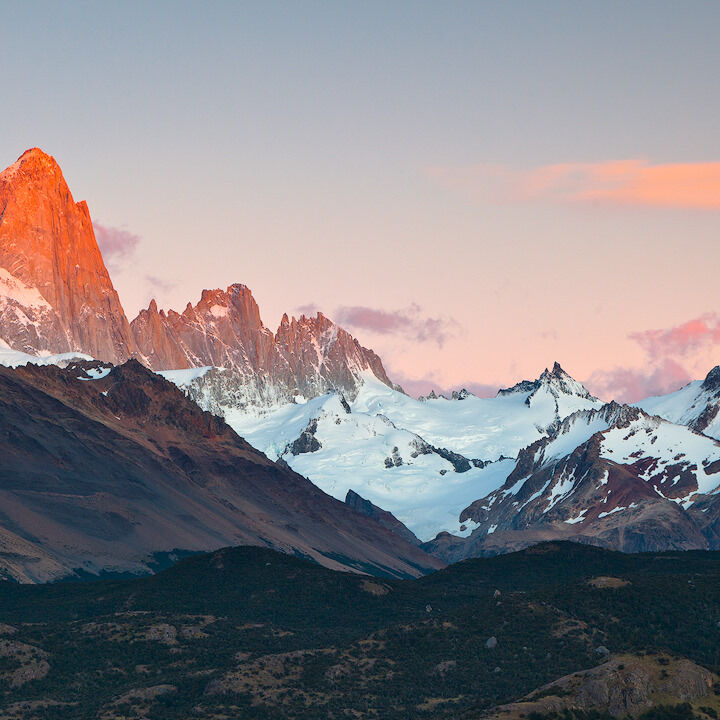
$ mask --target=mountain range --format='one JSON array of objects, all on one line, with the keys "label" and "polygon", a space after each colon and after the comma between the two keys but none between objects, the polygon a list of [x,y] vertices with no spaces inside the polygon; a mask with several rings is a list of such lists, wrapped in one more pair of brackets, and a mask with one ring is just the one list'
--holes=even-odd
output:
[{"label": "mountain range", "polygon": [[414,575],[462,558],[501,553],[548,539],[569,539],[629,551],[720,547],[720,369],[666,397],[646,399],[633,407],[600,401],[556,363],[533,380],[524,380],[486,400],[463,390],[446,397],[411,398],[390,380],[379,357],[324,315],[283,318],[275,333],[264,325],[251,291],[243,284],[205,291],[181,312],[160,310],[155,301],[128,322],[97,245],[87,204],[74,201],[56,160],[35,147],[0,174],[0,364],[0,406],[2,568],[8,577],[33,583],[71,573],[140,572],[152,569],[167,555],[213,549],[230,544],[262,544],[310,557],[328,566],[389,575]]},{"label": "mountain range", "polygon": [[385,384],[391,384],[379,358],[319,312],[316,317],[284,318],[275,334],[263,325],[257,304],[248,288],[237,283],[224,290],[205,290],[196,305],[189,303],[182,313],[158,310],[155,300],[129,323],[99,251],[86,202],[75,202],[55,159],[36,148],[29,150],[0,175],[0,336],[10,348],[30,354],[80,352],[117,365],[133,357],[155,371],[216,365],[233,371],[242,381],[246,394],[256,402],[274,402],[291,399],[296,394],[312,396],[336,389],[353,392],[361,372],[370,371]]}]

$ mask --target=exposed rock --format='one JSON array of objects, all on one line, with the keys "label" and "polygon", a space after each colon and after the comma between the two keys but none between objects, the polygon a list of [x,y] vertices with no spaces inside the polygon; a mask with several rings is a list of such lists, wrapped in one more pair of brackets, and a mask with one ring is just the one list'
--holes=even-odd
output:
[{"label": "exposed rock", "polygon": [[2,670],[0,670],[0,679],[8,680],[12,688],[17,688],[31,681],[44,678],[50,670],[50,666],[47,660],[48,653],[37,647],[24,643],[6,639],[0,639],[0,659],[2,659]]},{"label": "exposed rock", "polygon": [[459,391],[452,391],[451,398],[452,400],[456,400],[460,401],[464,400],[470,396],[471,394],[467,389],[463,388]]},{"label": "exposed rock", "polygon": [[318,423],[317,419],[312,419],[296,440],[289,444],[282,454],[288,452],[295,456],[306,453],[311,453],[320,450],[322,446],[315,436]]},{"label": "exposed rock", "polygon": [[621,578],[605,576],[598,576],[587,581],[588,584],[600,589],[609,588],[615,589],[630,585],[630,581]]},{"label": "exposed rock", "polygon": [[46,660],[42,659],[36,661],[32,661],[24,665],[12,672],[10,683],[11,687],[16,688],[20,687],[26,683],[46,677],[51,668],[49,664]]},{"label": "exposed rock", "polygon": [[449,450],[445,448],[432,447],[433,451],[441,457],[451,463],[455,472],[461,473],[469,471],[472,467],[471,463],[467,458],[460,454]]},{"label": "exposed rock", "polygon": [[154,686],[139,688],[135,688],[130,690],[119,697],[112,704],[118,705],[140,701],[145,702],[167,694],[176,692],[178,687],[168,684],[164,684]]},{"label": "exposed rock", "polygon": [[398,467],[403,465],[403,460],[399,453],[399,448],[396,446],[392,448],[392,452],[390,456],[386,457],[384,463],[386,468]]},{"label": "exposed rock", "polygon": [[0,174],[0,321],[2,339],[14,349],[33,354],[43,351],[54,353],[78,351],[112,363],[122,362],[134,354],[136,347],[129,325],[98,248],[86,202],[75,203],[59,167],[53,158],[35,147],[24,153],[16,163]]},{"label": "exposed rock", "polygon": [[391,513],[375,505],[371,502],[363,498],[352,490],[348,490],[345,500],[345,503],[359,512],[372,518],[384,527],[398,535],[406,541],[415,545],[421,545],[420,540],[399,520]]},{"label": "exposed rock", "polygon": [[585,711],[593,710],[606,711],[616,717],[633,716],[641,714],[658,704],[668,704],[670,699],[679,703],[695,701],[712,693],[713,683],[718,680],[711,672],[686,659],[669,658],[661,656],[638,656],[626,655],[614,658],[595,668],[563,677],[533,692],[521,701],[496,708],[486,717],[495,719],[516,720],[534,713],[560,713],[567,708],[579,708]]},{"label": "exposed rock", "polygon": [[162,623],[151,626],[148,630],[146,639],[160,642],[171,646],[177,642],[177,629],[172,625]]},{"label": "exposed rock", "polygon": [[437,674],[441,676],[444,676],[457,667],[457,660],[447,660],[439,663],[433,668],[433,674]]}]

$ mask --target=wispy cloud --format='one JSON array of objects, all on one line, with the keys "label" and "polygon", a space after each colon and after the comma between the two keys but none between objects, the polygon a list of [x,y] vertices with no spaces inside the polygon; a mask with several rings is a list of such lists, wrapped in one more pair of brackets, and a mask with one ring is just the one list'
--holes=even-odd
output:
[{"label": "wispy cloud", "polygon": [[646,397],[675,391],[691,380],[704,375],[710,369],[703,362],[713,362],[712,358],[720,344],[720,316],[715,313],[708,313],[668,328],[645,330],[631,333],[628,337],[638,343],[645,353],[646,361],[642,368],[626,367],[616,367],[608,371],[600,370],[593,373],[587,381],[588,388],[604,399],[614,399],[626,402],[633,402]]},{"label": "wispy cloud", "polygon": [[437,167],[427,168],[427,174],[443,184],[464,191],[485,202],[510,202],[546,201],[562,203],[607,204],[619,206],[629,206],[720,210],[720,162],[678,163],[652,164],[644,159],[626,159],[595,163],[564,163],[521,169],[501,165],[481,164],[457,168]]},{"label": "wispy cloud", "polygon": [[151,290],[154,292],[158,291],[167,292],[177,287],[177,282],[167,280],[151,274],[145,275],[145,279]]},{"label": "wispy cloud", "polygon": [[335,310],[334,318],[339,325],[354,329],[360,329],[383,335],[399,335],[419,343],[433,343],[440,347],[458,332],[459,326],[454,319],[440,316],[434,317],[425,315],[420,306],[413,302],[408,308],[390,311],[364,306],[341,306]]},{"label": "wispy cloud", "polygon": [[178,283],[175,281],[169,280],[150,274],[145,274],[144,279],[145,290],[144,297],[144,306],[146,306],[154,299],[159,302],[160,306],[162,307],[161,299],[177,287]]},{"label": "wispy cloud", "polygon": [[307,303],[296,308],[296,311],[301,314],[308,316],[312,316],[317,314],[321,310],[319,306],[314,303]]},{"label": "wispy cloud", "polygon": [[122,266],[123,262],[131,257],[140,241],[140,237],[126,230],[104,225],[97,222],[93,222],[93,226],[97,242],[107,267],[112,270],[117,270]]},{"label": "wispy cloud", "polygon": [[664,394],[677,390],[691,380],[689,372],[677,362],[666,357],[655,367],[649,366],[642,368],[630,368],[616,367],[608,371],[600,370],[594,372],[583,384],[595,395],[605,400],[615,399],[620,402],[634,402],[647,397]]},{"label": "wispy cloud", "polygon": [[702,348],[706,348],[720,343],[720,317],[715,313],[708,313],[676,326],[664,329],[649,330],[633,333],[629,336],[641,345],[648,355],[654,358],[675,355],[685,356]]}]

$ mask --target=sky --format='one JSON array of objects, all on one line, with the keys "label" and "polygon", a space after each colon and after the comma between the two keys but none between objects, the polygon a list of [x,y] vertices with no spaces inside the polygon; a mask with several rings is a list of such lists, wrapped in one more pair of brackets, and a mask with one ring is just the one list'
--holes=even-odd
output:
[{"label": "sky", "polygon": [[87,199],[103,253],[129,317],[155,297],[161,307],[181,310],[205,289],[241,282],[252,288],[266,326],[276,328],[282,314],[323,311],[380,354],[391,377],[413,393],[466,387],[486,396],[557,362],[601,397],[629,400],[674,389],[720,363],[720,132],[720,42],[720,2],[421,2],[69,2],[0,2],[0,67],[4,68],[0,109],[0,167],[8,166],[28,147],[39,146],[58,160],[76,200]]}]

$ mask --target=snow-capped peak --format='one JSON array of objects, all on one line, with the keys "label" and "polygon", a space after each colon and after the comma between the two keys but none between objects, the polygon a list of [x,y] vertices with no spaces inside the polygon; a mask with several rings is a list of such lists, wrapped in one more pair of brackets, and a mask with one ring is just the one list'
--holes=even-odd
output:
[{"label": "snow-capped peak", "polygon": [[[543,388],[555,397],[562,395],[569,395],[599,403],[598,399],[590,394],[587,389],[564,370],[556,360],[553,365],[552,370],[546,368],[536,380],[523,380],[508,388],[500,389],[496,395],[503,396],[518,393],[530,393],[530,397],[535,393]],[[527,403],[532,402],[529,397]]]},{"label": "snow-capped peak", "polygon": [[545,386],[552,394],[557,396],[561,394],[570,395],[590,400],[597,401],[581,383],[577,381],[564,371],[560,364],[556,361],[553,366],[552,370],[545,369],[537,381],[540,387]]}]

